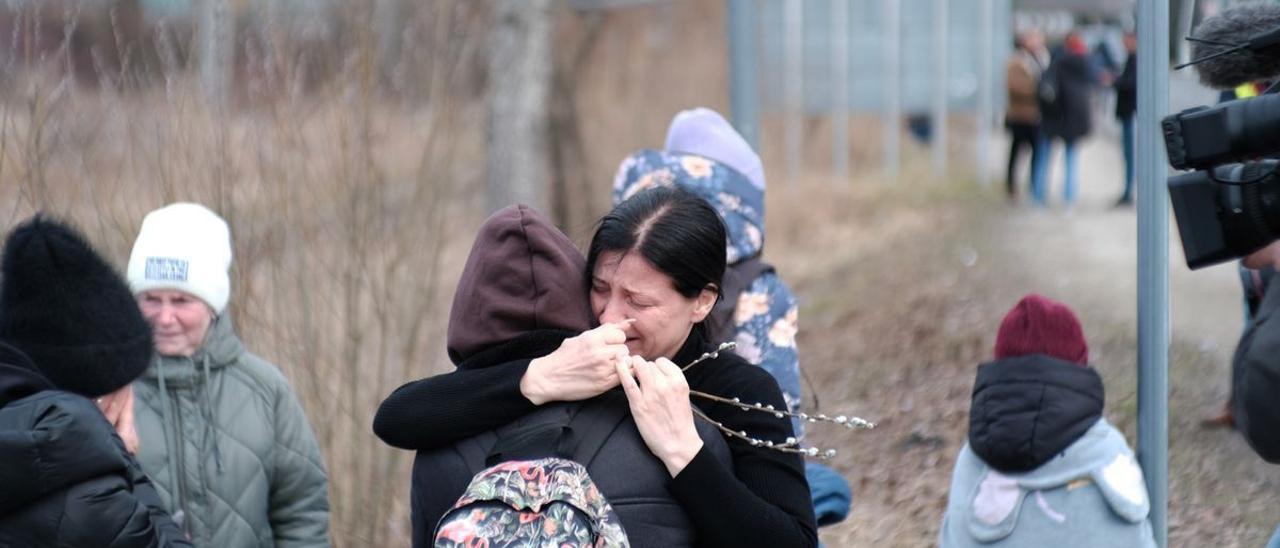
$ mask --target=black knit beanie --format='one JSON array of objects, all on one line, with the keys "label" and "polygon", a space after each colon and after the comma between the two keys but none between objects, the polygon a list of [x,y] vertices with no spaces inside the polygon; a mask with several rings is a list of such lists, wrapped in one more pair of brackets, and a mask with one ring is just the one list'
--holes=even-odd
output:
[{"label": "black knit beanie", "polygon": [[7,240],[0,269],[0,337],[26,353],[40,370],[57,388],[90,397],[98,397],[112,392],[135,380],[148,367],[153,347],[150,327],[141,314],[128,286],[117,272],[103,260],[79,234],[64,224],[38,216],[13,229]]}]

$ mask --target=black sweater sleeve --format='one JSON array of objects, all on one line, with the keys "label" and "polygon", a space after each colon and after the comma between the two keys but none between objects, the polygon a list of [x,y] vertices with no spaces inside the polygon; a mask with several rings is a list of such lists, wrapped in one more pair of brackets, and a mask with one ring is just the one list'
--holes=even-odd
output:
[{"label": "black sweater sleeve", "polygon": [[[690,515],[698,530],[699,537],[712,546],[777,546],[800,547],[817,545],[816,523],[802,457],[753,446],[732,438],[728,442],[733,460],[732,471],[715,460],[705,448],[670,482],[671,491]],[[701,377],[691,370],[690,382],[694,389],[786,409],[783,397],[774,379],[761,369],[743,363],[740,367],[728,367]],[[707,415],[734,430],[743,431],[758,439],[780,442],[794,435],[790,421],[759,412],[748,412],[723,404],[705,404],[699,400],[699,406]]]},{"label": "black sweater sleeve", "polygon": [[[689,514],[706,546],[817,546],[816,522],[801,457],[729,440],[733,463],[731,470],[718,462],[704,449],[668,484],[673,494]],[[536,409],[520,392],[519,384],[531,360],[525,359],[477,369],[464,369],[409,383],[396,390],[381,405],[374,419],[374,431],[385,443],[407,449],[432,450],[501,426]],[[781,391],[768,373],[735,357],[723,356],[703,363],[688,372],[691,389],[786,408]],[[707,415],[733,429],[747,432],[754,437],[780,442],[794,435],[790,421],[759,412],[745,412],[729,405],[699,401],[698,405]]]},{"label": "black sweater sleeve", "polygon": [[462,369],[408,383],[397,389],[381,403],[374,418],[373,429],[377,436],[391,446],[412,450],[428,450],[445,447],[458,441],[501,426],[534,410],[536,406],[521,394],[520,383],[531,360],[524,359],[480,369]]}]

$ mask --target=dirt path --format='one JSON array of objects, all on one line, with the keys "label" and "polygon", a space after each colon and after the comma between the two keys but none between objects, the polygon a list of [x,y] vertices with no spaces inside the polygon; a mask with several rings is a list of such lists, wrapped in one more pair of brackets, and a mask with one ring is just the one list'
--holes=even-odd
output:
[{"label": "dirt path", "polygon": [[[1229,392],[1229,362],[1242,326],[1241,292],[1234,262],[1194,272],[1187,270],[1175,227],[1170,218],[1170,398],[1171,478],[1170,539],[1174,546],[1262,546],[1278,517],[1273,510],[1280,469],[1261,462],[1239,437],[1229,432],[1202,429],[1198,422],[1222,404]],[[1100,337],[1115,343],[1103,345],[1091,356],[1108,381],[1110,415],[1122,420],[1132,441],[1136,401],[1133,397],[1136,373],[1135,347],[1137,290],[1136,269],[1137,243],[1136,210],[1110,208],[1119,193],[1118,170],[1122,164],[1116,147],[1105,139],[1085,142],[1081,155],[1083,185],[1079,207],[1069,216],[1053,211],[1020,211],[1000,223],[1007,247],[997,256],[1004,264],[1023,262],[1038,286],[1077,307],[1092,341]]]},{"label": "dirt path", "polygon": [[[851,478],[855,493],[854,514],[845,522],[822,530],[823,541],[832,546],[932,546],[945,504],[952,462],[966,436],[968,403],[976,364],[988,358],[999,318],[1024,292],[1037,291],[1070,303],[1079,312],[1091,347],[1091,359],[1105,378],[1108,390],[1107,415],[1134,440],[1136,357],[1136,211],[1110,208],[1119,193],[1119,154],[1106,130],[1081,148],[1082,184],[1078,206],[1069,213],[1008,205],[999,191],[960,184],[907,183],[894,188],[868,180],[838,191],[822,184],[771,190],[769,259],[780,265],[802,299],[801,351],[824,411],[852,412],[880,422],[873,432],[849,434],[815,428],[810,441],[842,450],[834,465]],[[1201,429],[1198,421],[1221,405],[1228,391],[1228,361],[1241,325],[1240,295],[1233,264],[1197,272],[1188,272],[1171,225],[1171,546],[1262,546],[1278,518],[1274,511],[1280,468],[1262,463],[1233,432]],[[818,225],[808,219],[838,219]]]}]

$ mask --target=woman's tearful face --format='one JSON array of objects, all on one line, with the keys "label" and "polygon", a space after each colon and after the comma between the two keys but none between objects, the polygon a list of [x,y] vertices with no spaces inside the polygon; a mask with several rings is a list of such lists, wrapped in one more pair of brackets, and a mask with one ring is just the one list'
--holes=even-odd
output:
[{"label": "woman's tearful face", "polygon": [[684,297],[677,291],[671,278],[657,269],[638,253],[622,253],[615,251],[602,252],[592,275],[590,296],[593,311],[600,323],[619,322],[629,319],[635,320],[625,329],[627,336],[626,346],[631,353],[651,360],[660,357],[673,358],[686,340],[694,324],[706,317],[715,302],[715,293],[708,290],[693,298]]}]

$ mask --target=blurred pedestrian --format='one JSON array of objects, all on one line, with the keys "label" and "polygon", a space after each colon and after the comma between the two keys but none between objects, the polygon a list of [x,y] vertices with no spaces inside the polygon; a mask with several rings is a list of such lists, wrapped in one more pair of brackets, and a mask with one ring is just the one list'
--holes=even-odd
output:
[{"label": "blurred pedestrian", "polygon": [[1104,389],[1100,376],[1088,363],[1088,348],[1076,316],[1066,305],[1032,293],[1015,305],[1002,320],[995,342],[995,360],[979,366],[971,403],[968,438],[955,464],[948,502],[938,541],[941,547],[1057,547],[1126,548],[1155,546],[1148,515],[1150,505],[1142,473],[1123,435],[1103,417]]},{"label": "blurred pedestrian", "polygon": [[1044,151],[1040,137],[1040,110],[1037,100],[1037,88],[1042,74],[1049,64],[1049,54],[1045,47],[1043,34],[1037,28],[1021,32],[1015,40],[1015,51],[1006,64],[1006,82],[1008,97],[1005,125],[1010,133],[1011,141],[1006,178],[1007,192],[1010,200],[1016,200],[1018,187],[1016,174],[1018,158],[1025,147],[1031,149],[1028,185],[1033,191],[1038,182],[1034,178],[1037,171],[1036,167],[1043,159]]},{"label": "blurred pedestrian", "polygon": [[1131,205],[1136,174],[1135,152],[1136,140],[1134,128],[1136,108],[1137,82],[1137,50],[1136,33],[1131,31],[1124,35],[1124,45],[1128,55],[1122,72],[1113,85],[1116,92],[1116,117],[1120,121],[1122,130],[1122,148],[1124,160],[1124,180],[1123,193],[1115,205],[1121,207]]},{"label": "blurred pedestrian", "polygon": [[127,284],[74,230],[56,221],[36,217],[14,229],[5,244],[0,285],[0,423],[0,546],[149,547],[191,546],[164,509],[150,479],[143,473],[126,440],[133,431],[130,384],[147,366],[151,353],[150,329],[134,305]]},{"label": "blurred pedestrian", "polygon": [[329,508],[325,467],[313,431],[287,380],[276,366],[247,351],[233,330],[226,309],[230,291],[229,268],[233,259],[229,229],[224,220],[203,206],[177,202],[146,215],[130,256],[127,276],[141,311],[151,326],[156,357],[134,386],[138,402],[136,423],[141,445],[139,457],[144,469],[155,478],[166,504],[198,545],[225,547],[328,547]]},{"label": "blurred pedestrian", "polygon": [[1042,142],[1045,151],[1044,160],[1035,166],[1039,176],[1033,176],[1043,183],[1034,187],[1036,204],[1047,205],[1052,140],[1060,140],[1063,144],[1065,169],[1063,199],[1065,207],[1070,210],[1075,204],[1078,179],[1077,143],[1089,134],[1092,128],[1091,117],[1091,96],[1097,79],[1087,58],[1088,48],[1082,37],[1076,31],[1068,34],[1061,49],[1053,59],[1041,78],[1038,96],[1041,114]]}]

